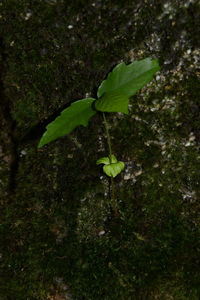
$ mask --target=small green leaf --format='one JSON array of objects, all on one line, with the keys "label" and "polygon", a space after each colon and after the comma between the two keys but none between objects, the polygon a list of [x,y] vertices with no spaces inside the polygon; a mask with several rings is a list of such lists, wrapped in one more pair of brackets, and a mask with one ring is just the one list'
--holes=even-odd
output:
[{"label": "small green leaf", "polygon": [[143,236],[136,232],[133,232],[138,240],[145,241],[147,240],[143,237]]},{"label": "small green leaf", "polygon": [[110,160],[109,157],[103,157],[99,159],[98,159],[96,163],[97,165],[101,164],[105,164],[106,165],[110,164]]},{"label": "small green leaf", "polygon": [[106,165],[104,165],[103,170],[106,175],[110,177],[115,177],[119,174],[121,173],[125,166],[123,162],[119,161],[117,163],[113,163]]},{"label": "small green leaf", "polygon": [[99,165],[99,164],[103,164],[107,165],[111,163],[116,163],[117,161],[116,157],[113,155],[111,155],[111,160],[109,155],[109,157],[103,157],[97,160],[96,164]]},{"label": "small green leaf", "polygon": [[116,156],[112,154],[111,157],[109,154],[109,158],[111,158],[111,163],[117,163],[118,162],[116,157],[114,157]]},{"label": "small green leaf", "polygon": [[92,98],[87,98],[85,99],[79,100],[71,104],[71,106],[67,108],[62,111],[60,116],[59,116],[52,122],[46,127],[46,131],[43,135],[39,143],[38,148],[39,148],[52,141],[58,138],[68,134],[79,125],[87,126],[89,120],[92,116],[96,114],[96,113],[92,108],[92,103],[96,100]]},{"label": "small green leaf", "polygon": [[159,62],[155,59],[145,58],[147,59],[139,60],[127,65],[125,63],[121,63],[116,66],[113,71],[108,74],[107,79],[103,81],[99,87],[98,92],[98,98],[95,102],[95,106],[97,110],[107,112],[119,112],[128,113],[128,101],[129,97],[134,95],[138,90],[142,88],[152,79],[154,74],[159,70]]},{"label": "small green leaf", "polygon": [[97,165],[102,164],[104,164],[103,170],[106,175],[110,177],[115,177],[123,170],[125,166],[123,162],[119,161],[117,161],[117,158],[113,155],[112,155],[108,157],[103,157],[96,161]]}]

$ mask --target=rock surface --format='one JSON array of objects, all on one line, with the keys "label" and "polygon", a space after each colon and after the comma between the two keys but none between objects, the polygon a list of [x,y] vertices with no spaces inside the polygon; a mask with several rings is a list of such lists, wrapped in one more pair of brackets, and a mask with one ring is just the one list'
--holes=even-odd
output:
[{"label": "rock surface", "polygon": [[[180,1],[176,0],[94,1],[75,1],[53,0],[19,1],[12,0],[0,2],[0,127],[0,167],[1,241],[2,281],[0,285],[0,299],[70,299],[87,300],[110,299],[200,299],[199,257],[200,253],[199,184],[200,157],[199,153],[200,131],[200,2],[195,0]],[[113,148],[118,158],[126,163],[126,169],[115,181],[119,211],[119,216],[112,215],[109,202],[109,182],[95,162],[99,157],[107,155],[104,130],[101,115],[96,115],[87,128],[79,127],[73,133],[38,150],[37,145],[46,125],[57,116],[62,109],[74,101],[88,96],[95,97],[97,88],[108,72],[120,61],[128,62],[146,57],[159,58],[161,70],[150,83],[130,101],[130,115],[110,114],[108,118],[110,122]]]}]

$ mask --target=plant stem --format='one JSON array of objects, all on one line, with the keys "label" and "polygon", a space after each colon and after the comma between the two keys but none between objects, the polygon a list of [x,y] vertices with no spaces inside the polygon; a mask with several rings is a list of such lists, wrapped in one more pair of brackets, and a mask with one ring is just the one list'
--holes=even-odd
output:
[{"label": "plant stem", "polygon": [[[103,111],[103,116],[104,122],[106,133],[107,142],[109,151],[109,157],[110,163],[111,165],[112,149],[111,142],[111,138],[109,132],[109,126],[104,113]],[[118,211],[117,206],[117,202],[115,196],[115,190],[114,179],[111,175],[111,204],[113,209],[116,215]]]},{"label": "plant stem", "polygon": [[109,154],[110,164],[111,162],[111,157],[112,153],[111,140],[109,132],[109,126],[106,119],[105,114],[103,111],[104,126],[105,125],[106,133],[107,141],[109,150]]}]

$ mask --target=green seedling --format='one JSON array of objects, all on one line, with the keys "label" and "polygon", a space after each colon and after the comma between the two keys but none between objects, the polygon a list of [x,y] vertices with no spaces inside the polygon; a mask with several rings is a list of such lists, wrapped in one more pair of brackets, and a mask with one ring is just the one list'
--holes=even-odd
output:
[{"label": "green seedling", "polygon": [[112,156],[100,158],[100,159],[96,161],[97,165],[102,164],[104,164],[103,170],[106,175],[110,177],[115,177],[119,174],[120,174],[122,170],[123,170],[125,166],[123,162],[119,161],[117,161],[116,157],[114,155],[110,155]]},{"label": "green seedling", "polygon": [[121,112],[128,115],[128,110],[129,98],[142,88],[152,79],[154,74],[159,70],[159,62],[155,59],[146,58],[146,59],[135,61],[129,64],[122,63],[118,64],[101,84],[98,89],[97,96],[96,98],[86,98],[75,102],[70,106],[62,111],[60,116],[59,116],[45,128],[46,130],[41,139],[38,146],[39,148],[58,138],[66,135],[73,131],[79,125],[87,126],[90,119],[98,112],[102,113],[105,127],[109,151],[108,157],[104,157],[97,160],[97,165],[103,164],[103,170],[106,175],[110,177],[113,183],[113,178],[122,172],[125,166],[123,162],[117,160],[117,159],[112,152],[109,131],[109,127],[106,118],[105,113],[114,112]]}]

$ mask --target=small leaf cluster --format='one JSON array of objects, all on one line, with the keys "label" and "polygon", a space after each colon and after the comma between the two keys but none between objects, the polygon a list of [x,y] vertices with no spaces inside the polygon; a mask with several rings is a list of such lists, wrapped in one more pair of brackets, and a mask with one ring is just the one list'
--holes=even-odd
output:
[{"label": "small leaf cluster", "polygon": [[[119,64],[110,72],[105,80],[99,86],[97,94],[97,99],[93,98],[88,98],[76,101],[70,106],[62,111],[60,116],[59,116],[47,126],[46,130],[41,139],[38,146],[39,148],[52,141],[58,138],[66,135],[73,131],[79,125],[87,126],[90,119],[98,112],[120,112],[128,114],[128,110],[129,98],[135,94],[140,89],[152,79],[154,74],[159,70],[159,64],[156,59],[146,58],[146,59],[135,61],[127,65],[124,62]],[[102,158],[97,161],[97,164],[104,164],[103,170],[108,176],[113,177],[117,176],[124,168],[124,163],[117,161],[116,157],[111,152],[108,158]]]},{"label": "small leaf cluster", "polygon": [[102,164],[104,164],[103,169],[104,173],[108,176],[111,177],[115,177],[122,172],[125,166],[124,162],[120,161],[117,161],[116,157],[114,155],[110,155],[112,156],[100,158],[100,159],[96,161],[97,165]]}]

